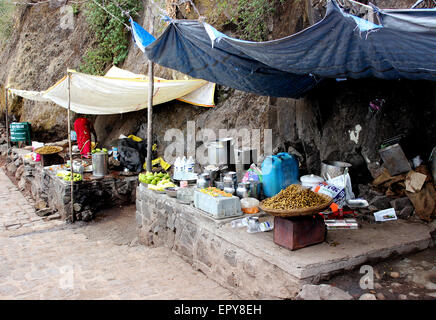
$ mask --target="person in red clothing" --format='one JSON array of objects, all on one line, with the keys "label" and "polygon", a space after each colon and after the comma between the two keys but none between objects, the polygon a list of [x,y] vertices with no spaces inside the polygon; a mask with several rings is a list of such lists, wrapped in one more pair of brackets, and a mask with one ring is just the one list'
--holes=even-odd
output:
[{"label": "person in red clothing", "polygon": [[91,152],[91,134],[95,135],[94,136],[95,142],[97,142],[97,136],[94,127],[92,123],[88,118],[80,117],[75,120],[74,124],[74,128],[76,132],[78,145],[81,155],[89,159]]}]

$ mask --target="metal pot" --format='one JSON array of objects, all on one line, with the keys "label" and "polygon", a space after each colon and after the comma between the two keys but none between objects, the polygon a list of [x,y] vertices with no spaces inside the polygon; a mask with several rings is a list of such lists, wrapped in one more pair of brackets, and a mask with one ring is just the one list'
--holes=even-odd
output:
[{"label": "metal pot", "polygon": [[[209,175],[211,183],[212,186],[213,182],[219,179],[219,172],[220,174],[219,168],[211,165],[212,166],[209,166],[204,169],[204,173]],[[213,167],[211,169],[207,168],[209,167]]]},{"label": "metal pot", "polygon": [[236,167],[236,171],[244,170],[248,170],[249,169],[251,164],[256,163],[257,163],[257,149],[246,148],[242,148],[240,149],[235,149],[235,153]]},{"label": "metal pot", "polygon": [[323,161],[321,164],[321,177],[325,179],[326,180],[328,180],[341,175],[343,174],[346,168],[349,168],[353,166],[349,163],[340,161]]},{"label": "metal pot", "polygon": [[222,165],[226,165],[229,167],[234,166],[235,162],[234,148],[233,139],[231,138],[224,138],[226,139],[221,139],[211,142],[207,144],[208,152],[208,158],[209,164],[218,166]]},{"label": "metal pot", "polygon": [[96,153],[92,154],[92,160],[93,176],[98,177],[104,177],[108,172],[108,157],[106,153],[102,152],[98,153]]}]

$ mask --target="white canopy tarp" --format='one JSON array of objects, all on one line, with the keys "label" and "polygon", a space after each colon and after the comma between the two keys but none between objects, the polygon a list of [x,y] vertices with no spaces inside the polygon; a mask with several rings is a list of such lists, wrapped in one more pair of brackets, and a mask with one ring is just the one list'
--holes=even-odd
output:
[{"label": "white canopy tarp", "polygon": [[[148,80],[146,76],[132,73],[113,66],[105,76],[96,76],[85,74],[70,70],[71,74],[70,94],[71,98],[70,102],[71,110],[77,113],[88,114],[117,114],[141,110],[147,108],[148,94]],[[154,84],[153,105],[164,103],[176,99],[199,106],[214,107],[214,96],[215,84],[202,80],[167,80],[155,77]],[[42,92],[8,89],[11,93],[33,101],[53,102],[68,109],[68,81],[66,76],[48,90]]]}]

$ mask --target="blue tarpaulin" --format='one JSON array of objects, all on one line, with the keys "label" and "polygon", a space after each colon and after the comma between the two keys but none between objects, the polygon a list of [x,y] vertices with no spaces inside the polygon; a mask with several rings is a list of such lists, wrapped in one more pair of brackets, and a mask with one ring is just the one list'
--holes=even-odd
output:
[{"label": "blue tarpaulin", "polygon": [[335,0],[330,0],[325,17],[318,23],[296,34],[277,40],[262,42],[244,41],[226,36],[204,22],[181,20],[172,20],[162,35],[156,40],[137,24],[132,21],[135,41],[149,59],[158,64],[198,78],[240,90],[266,96],[299,98],[324,78],[364,78],[373,77],[384,79],[436,80],[436,10],[426,9],[384,10],[374,7],[382,24],[376,24],[344,12]]}]

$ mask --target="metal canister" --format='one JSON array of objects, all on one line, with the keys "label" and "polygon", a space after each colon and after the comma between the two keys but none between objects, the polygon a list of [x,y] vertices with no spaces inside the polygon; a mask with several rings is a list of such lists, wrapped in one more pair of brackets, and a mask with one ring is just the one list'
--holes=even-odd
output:
[{"label": "metal canister", "polygon": [[210,187],[211,185],[210,175],[207,173],[202,173],[204,174],[200,174],[197,180],[197,188],[202,189]]},{"label": "metal canister", "polygon": [[234,189],[238,188],[237,187],[237,173],[233,171],[229,171],[225,173],[223,181],[225,182],[229,182],[232,181]]},{"label": "metal canister", "polygon": [[229,193],[233,195],[235,192],[235,188],[232,186],[225,186],[223,191]]},{"label": "metal canister", "polygon": [[108,172],[108,158],[107,154],[103,152],[98,152],[100,153],[96,153],[92,154],[92,160],[93,176],[98,177],[104,177]]},{"label": "metal canister", "polygon": [[258,181],[253,180],[249,180],[249,197],[260,199],[261,195],[261,183]]},{"label": "metal canister", "polygon": [[249,184],[245,183],[240,183],[239,182],[238,187],[236,190],[236,195],[240,198],[245,198],[249,196]]}]

